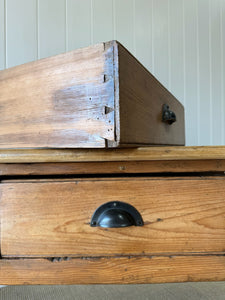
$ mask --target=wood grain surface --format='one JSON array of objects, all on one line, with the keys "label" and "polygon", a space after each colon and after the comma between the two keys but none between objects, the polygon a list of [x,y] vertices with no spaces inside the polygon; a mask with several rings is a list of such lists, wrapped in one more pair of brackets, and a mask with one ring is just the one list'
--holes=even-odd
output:
[{"label": "wood grain surface", "polygon": [[[3,257],[24,257],[73,256],[101,256],[136,255],[168,253],[225,253],[225,177],[193,177],[187,178],[134,178],[100,179],[80,179],[41,181],[33,180],[25,182],[21,181],[15,182],[5,181],[0,185],[1,199],[0,203],[1,219],[1,253]],[[89,223],[92,215],[97,207],[108,201],[124,201],[136,207],[141,214],[145,223],[143,227],[113,228],[109,229],[90,227]]]},{"label": "wood grain surface", "polygon": [[1,130],[0,135],[0,148],[47,148],[96,147],[104,148],[106,145],[105,139],[113,141],[115,137],[114,126],[114,89],[113,42],[109,43],[102,43],[63,54],[29,63],[2,71],[0,74],[0,101],[1,111],[0,126]]},{"label": "wood grain surface", "polygon": [[[185,145],[184,117],[184,107],[165,87],[161,85],[159,81],[146,69],[120,44],[118,44],[119,66],[119,87],[120,109],[120,143],[130,145],[134,144],[173,145]],[[168,123],[162,122],[162,108],[164,104],[168,104],[171,111],[175,112],[177,118],[176,122],[170,125]]]},{"label": "wood grain surface", "polygon": [[90,258],[84,259],[80,258],[68,260],[61,260],[52,262],[46,259],[20,259],[0,260],[0,284],[11,285],[24,284],[22,285],[33,284],[125,284],[177,282],[206,281],[221,281],[225,280],[225,256],[207,256],[184,256],[162,257],[146,257],[94,258]]},{"label": "wood grain surface", "polygon": [[48,163],[22,163],[16,164],[12,163],[4,164],[0,164],[0,176],[19,176],[62,175],[101,174],[122,174],[166,173],[174,173],[181,172],[179,173],[196,172],[225,172],[225,160],[187,160],[161,161],[143,161],[99,162],[94,162]]},{"label": "wood grain surface", "polygon": [[210,160],[225,159],[225,146],[215,146],[183,147],[176,146],[172,147],[146,147],[123,149],[61,149],[23,150],[0,150],[0,163],[26,163],[69,162],[91,162],[122,161],[130,161],[171,160],[177,161],[178,160]]},{"label": "wood grain surface", "polygon": [[[93,148],[126,147],[145,145],[184,145],[185,141],[184,134],[184,108],[171,93],[167,90],[120,44],[116,41],[110,41],[59,55],[18,66],[0,72],[0,104],[1,108],[0,129],[0,149],[29,148]],[[178,120],[170,126],[162,121],[162,108],[165,103],[169,104],[171,109],[175,111]]]}]

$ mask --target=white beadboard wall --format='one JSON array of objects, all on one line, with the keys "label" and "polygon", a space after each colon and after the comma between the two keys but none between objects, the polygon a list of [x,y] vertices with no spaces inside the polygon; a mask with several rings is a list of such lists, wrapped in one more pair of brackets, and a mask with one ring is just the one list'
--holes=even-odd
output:
[{"label": "white beadboard wall", "polygon": [[225,22],[225,0],[0,0],[0,70],[27,62],[103,41],[116,39],[125,45],[184,105],[186,114],[186,145],[225,145]]}]

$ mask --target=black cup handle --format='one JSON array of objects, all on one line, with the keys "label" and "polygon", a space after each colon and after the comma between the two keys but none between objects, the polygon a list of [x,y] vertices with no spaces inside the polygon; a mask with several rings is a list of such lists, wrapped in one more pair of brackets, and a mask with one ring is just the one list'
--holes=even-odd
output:
[{"label": "black cup handle", "polygon": [[111,201],[113,202],[108,202],[104,204],[97,208],[92,217],[90,224],[91,227],[96,227],[115,228],[131,226],[143,226],[144,224],[143,220],[140,214],[135,207],[127,203],[118,201]]}]

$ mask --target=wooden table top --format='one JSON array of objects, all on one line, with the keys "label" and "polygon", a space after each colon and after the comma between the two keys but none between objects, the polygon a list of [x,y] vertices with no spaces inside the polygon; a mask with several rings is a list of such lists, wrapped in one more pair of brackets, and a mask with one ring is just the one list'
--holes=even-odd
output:
[{"label": "wooden table top", "polygon": [[122,161],[158,161],[173,160],[177,161],[182,160],[210,160],[225,159],[225,146],[197,146],[193,147],[179,146],[175,146],[171,147],[148,147],[134,148],[112,149],[50,149],[20,150],[22,149],[14,150],[0,150],[0,163],[27,163],[72,162],[99,162]]}]

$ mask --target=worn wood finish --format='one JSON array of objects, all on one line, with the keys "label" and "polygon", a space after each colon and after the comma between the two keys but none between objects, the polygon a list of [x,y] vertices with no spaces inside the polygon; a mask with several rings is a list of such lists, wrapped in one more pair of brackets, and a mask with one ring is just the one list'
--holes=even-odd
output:
[{"label": "worn wood finish", "polygon": [[54,147],[58,148],[75,147],[105,147],[105,139],[114,141],[114,91],[113,42],[111,43],[103,43],[63,54],[22,65],[0,72],[0,101],[1,111],[0,126],[1,130],[0,135],[0,148],[37,148]]},{"label": "worn wood finish", "polygon": [[[184,109],[181,103],[176,100],[172,94],[168,92],[153,75],[152,75],[120,44],[118,45],[119,61],[119,80],[120,112],[120,140],[122,144],[157,144],[164,144],[185,145],[184,119]],[[168,104],[171,110],[174,111],[177,117],[177,121],[171,125],[162,122],[162,108],[163,104]]]},{"label": "worn wood finish", "polygon": [[[103,150],[30,150],[0,151],[0,174],[2,178],[0,186],[0,213],[1,235],[0,239],[2,259],[0,259],[0,284],[60,284],[147,283],[225,280],[225,175],[216,176],[214,172],[223,172],[225,165],[225,147],[153,147],[149,148]],[[145,222],[144,227],[135,227],[116,229],[91,228],[89,224],[93,211],[101,204],[112,200],[119,200],[131,203],[140,211]],[[146,173],[146,177],[118,177],[106,178],[99,176],[95,178],[53,178],[32,179],[31,175],[46,175],[85,174]],[[184,175],[168,176],[167,172],[211,172],[211,177],[192,175],[186,178]],[[19,177],[5,179],[7,175]],[[162,174],[155,178],[153,172]],[[21,175],[29,176],[23,179]]]},{"label": "worn wood finish", "polygon": [[0,150],[0,163],[36,163],[59,162],[96,162],[119,161],[141,161],[170,160],[174,161],[183,160],[212,160],[225,159],[225,146],[214,146],[184,147],[146,147],[123,149],[66,149],[27,150]]},{"label": "worn wood finish", "polygon": [[[125,147],[145,145],[184,145],[184,113],[183,106],[122,46],[116,41],[99,44],[12,68],[0,72],[0,104],[1,108],[0,129],[0,149],[25,148],[92,148]],[[167,102],[177,114],[177,122],[171,126],[162,122],[162,105]]]},{"label": "worn wood finish", "polygon": [[66,261],[64,260],[52,262],[45,259],[34,259],[0,260],[0,284],[10,285],[25,284],[116,284],[159,283],[169,282],[204,281],[221,281],[225,280],[225,256],[210,256],[184,256],[162,257],[139,257],[101,258],[91,258],[85,259],[79,258]]},{"label": "worn wood finish", "polygon": [[134,161],[112,162],[92,162],[58,163],[39,163],[23,164],[25,163],[15,164],[11,163],[5,164],[0,164],[0,176],[19,176],[62,175],[101,174],[122,174],[167,173],[208,172],[225,172],[225,160],[184,160],[180,161]]},{"label": "worn wood finish", "polygon": [[[102,179],[64,180],[15,182],[4,181],[0,187],[1,195],[0,209],[1,213],[1,252],[3,257],[19,257],[74,256],[131,255],[169,253],[208,253],[212,252],[225,253],[225,177],[202,178],[189,178],[144,178]],[[127,202],[136,207],[142,215],[145,225],[141,227],[114,228],[108,229],[90,227],[89,223],[92,215],[96,208],[106,202],[115,200]]]}]

